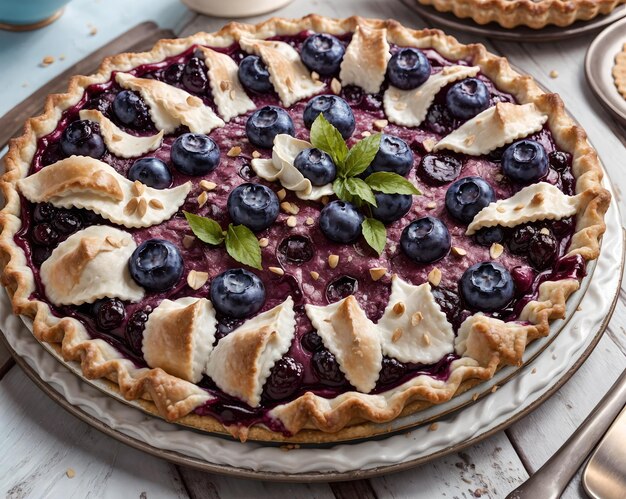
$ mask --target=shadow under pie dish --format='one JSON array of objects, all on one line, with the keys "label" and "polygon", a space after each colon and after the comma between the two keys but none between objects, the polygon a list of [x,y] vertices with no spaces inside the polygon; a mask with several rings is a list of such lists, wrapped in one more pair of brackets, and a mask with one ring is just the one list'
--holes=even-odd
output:
[{"label": "shadow under pie dish", "polygon": [[481,45],[462,45],[437,30],[413,31],[395,22],[352,18],[340,20],[311,16],[297,20],[273,19],[257,26],[230,24],[217,33],[159,42],[150,53],[117,55],[104,61],[97,75],[73,78],[68,93],[49,97],[44,115],[27,122],[24,135],[11,143],[3,187],[8,202],[1,215],[4,280],[16,313],[32,317],[34,334],[41,341],[59,344],[65,359],[80,361],[86,378],[109,378],[126,398],[150,400],[159,416],[210,431],[227,431],[241,439],[290,440],[302,435],[310,442],[368,435],[361,422],[383,423],[428,404],[445,402],[468,386],[490,378],[499,366],[520,364],[526,343],[550,333],[549,320],[563,317],[568,296],[578,288],[588,261],[597,257],[610,195],[601,187],[602,169],[582,130],[567,115],[558,96],[544,93],[531,78],[515,73],[504,59],[491,55]]},{"label": "shadow under pie dish", "polygon": [[601,15],[607,15],[624,3],[623,0],[575,0],[571,1],[553,0],[414,0],[422,4],[433,6],[438,12],[449,12],[460,18],[469,18],[478,24],[483,25],[494,22],[505,28],[514,28],[523,26],[535,29],[540,29],[549,26],[567,27],[578,21],[589,21]]}]

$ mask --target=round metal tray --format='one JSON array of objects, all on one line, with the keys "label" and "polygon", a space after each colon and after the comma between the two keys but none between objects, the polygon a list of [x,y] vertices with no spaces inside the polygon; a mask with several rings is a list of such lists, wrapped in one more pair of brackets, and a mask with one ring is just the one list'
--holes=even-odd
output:
[{"label": "round metal tray", "polygon": [[588,48],[585,58],[585,72],[586,78],[593,92],[601,102],[622,124],[626,126],[626,101],[616,88],[612,74],[615,56],[621,52],[626,41],[626,17],[602,31],[594,40]]},{"label": "round metal tray", "polygon": [[504,28],[494,22],[484,25],[477,24],[470,18],[459,18],[451,13],[440,12],[431,6],[419,4],[417,0],[404,0],[407,5],[428,21],[439,27],[456,30],[484,37],[520,42],[538,42],[557,41],[592,33],[614,22],[626,17],[626,5],[619,6],[610,14],[597,17],[589,21],[578,21],[567,27],[548,26],[541,29],[534,29],[526,27],[519,27],[510,29]]}]

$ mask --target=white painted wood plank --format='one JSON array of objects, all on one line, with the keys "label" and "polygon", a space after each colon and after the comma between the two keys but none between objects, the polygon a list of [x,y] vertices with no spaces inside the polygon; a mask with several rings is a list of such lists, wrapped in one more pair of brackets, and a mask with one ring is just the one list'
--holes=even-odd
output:
[{"label": "white painted wood plank", "polygon": [[192,498],[197,499],[238,499],[252,497],[259,499],[285,498],[294,499],[333,499],[334,497],[329,485],[323,483],[313,484],[280,483],[238,479],[201,472],[193,469],[178,467],[183,479]]},{"label": "white painted wood plank", "polygon": [[432,498],[447,497],[462,498],[485,497],[494,498],[503,497],[526,479],[528,475],[506,436],[502,431],[492,437],[459,453],[451,454],[419,468],[370,480],[371,484],[379,497],[404,498]]},{"label": "white painted wood plank", "polygon": [[[511,427],[508,432],[528,469],[535,472],[561,446],[578,427],[605,394],[617,378],[626,367],[626,357],[616,348],[614,343],[605,335],[587,360],[573,377],[552,397],[531,414]],[[579,497],[579,476],[570,485],[566,497]]]},{"label": "white painted wood plank", "polygon": [[[0,495],[12,499],[53,497],[51,498],[81,498],[85,497],[118,499],[127,497],[170,498],[189,498],[174,466],[124,445],[92,428],[71,416],[53,402],[33,384],[19,368],[13,368],[0,382],[0,426],[2,430],[0,460]],[[75,471],[75,477],[70,479],[66,473],[70,467]]]}]

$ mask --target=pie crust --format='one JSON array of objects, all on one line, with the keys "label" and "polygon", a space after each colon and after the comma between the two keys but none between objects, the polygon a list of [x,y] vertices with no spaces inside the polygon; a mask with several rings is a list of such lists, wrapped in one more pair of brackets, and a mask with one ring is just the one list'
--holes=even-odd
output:
[{"label": "pie crust", "polygon": [[514,28],[520,26],[526,26],[534,29],[538,29],[551,25],[562,27],[568,26],[577,21],[588,21],[599,15],[605,15],[611,12],[625,0],[574,0],[565,2],[561,0],[414,0],[425,5],[430,5],[441,12],[450,12],[460,18],[470,18],[477,23],[483,25],[494,21],[505,28]]},{"label": "pie crust", "polygon": [[[520,365],[527,342],[550,334],[550,320],[564,317],[566,300],[579,286],[579,281],[569,278],[541,283],[536,299],[526,304],[517,323],[507,323],[477,314],[463,322],[453,346],[462,357],[452,361],[447,381],[421,374],[393,389],[378,393],[344,392],[330,399],[308,392],[290,402],[277,405],[269,414],[287,429],[290,436],[260,425],[227,427],[212,417],[191,413],[213,397],[200,387],[159,367],[139,368],[103,340],[91,338],[83,325],[74,318],[53,316],[48,305],[32,296],[35,285],[34,276],[13,236],[22,228],[19,180],[27,177],[39,138],[53,132],[64,110],[78,103],[88,85],[107,82],[115,71],[118,82],[138,90],[150,105],[156,127],[167,132],[181,123],[204,133],[223,121],[194,97],[185,97],[182,90],[172,93],[154,81],[122,75],[124,71],[173,56],[196,44],[223,48],[243,39],[265,58],[274,52],[262,49],[265,39],[280,35],[294,35],[306,30],[340,35],[360,30],[376,49],[384,32],[387,44],[435,49],[441,56],[475,66],[498,87],[545,117],[558,147],[572,154],[572,171],[576,179],[576,227],[567,255],[579,255],[588,260],[597,258],[610,194],[601,185],[603,173],[598,159],[585,134],[566,113],[558,95],[544,93],[532,78],[515,73],[506,60],[488,53],[482,45],[464,45],[437,30],[412,31],[392,20],[383,21],[353,17],[339,20],[313,15],[293,20],[275,18],[254,26],[232,23],[213,34],[200,33],[185,39],[162,40],[150,52],[107,57],[95,75],[73,77],[67,93],[48,97],[44,114],[26,122],[24,134],[11,142],[2,187],[7,203],[1,214],[0,252],[4,266],[3,283],[11,297],[15,313],[33,317],[33,332],[40,341],[59,344],[65,359],[80,361],[86,378],[108,378],[126,399],[142,399],[145,408],[166,418],[209,431],[228,432],[241,439],[318,442],[369,436],[372,431],[370,423],[384,423],[434,403],[440,403],[490,377],[503,365]],[[226,392],[237,395],[254,405],[259,401],[262,386],[273,363],[284,354],[293,335],[293,305],[290,298],[280,306],[249,320],[217,344],[209,358],[208,369]],[[307,306],[320,321],[318,328],[325,345],[337,356],[342,369],[354,386],[366,392],[375,384],[385,342],[376,325],[366,317],[353,297],[324,307]],[[201,305],[180,303],[174,320],[181,323],[182,342],[176,347],[186,367],[179,375],[191,379],[197,378],[194,324]],[[112,201],[124,199],[124,192],[115,178],[71,179],[53,188],[67,191],[80,188]],[[408,323],[416,328],[409,332],[421,340],[440,319],[436,305],[425,300],[421,310],[410,310],[421,317]],[[427,292],[426,286],[406,289],[397,281],[393,297]],[[154,341],[166,341],[163,331],[155,324]],[[441,344],[448,344],[447,335],[439,332]],[[387,63],[378,59],[372,69]],[[280,65],[290,57],[278,58]],[[150,350],[154,345],[145,344],[143,349]]]}]

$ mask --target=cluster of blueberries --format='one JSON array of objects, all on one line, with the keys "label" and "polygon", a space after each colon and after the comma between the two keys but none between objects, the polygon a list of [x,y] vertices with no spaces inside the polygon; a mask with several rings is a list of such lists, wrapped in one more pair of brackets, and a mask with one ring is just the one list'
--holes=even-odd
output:
[{"label": "cluster of blueberries", "polygon": [[[147,289],[157,292],[173,288],[183,275],[183,259],[177,247],[168,241],[153,238],[142,243],[132,255],[129,265],[133,279]],[[259,277],[244,269],[230,269],[212,280],[210,292],[211,300],[219,313],[234,318],[248,317],[258,311],[265,300],[265,289]],[[465,302],[470,308],[487,311],[497,310],[511,301],[514,293],[513,279],[507,269],[495,262],[483,262],[470,267],[462,277],[459,288]],[[246,183],[232,189],[227,204],[229,214],[234,224],[242,224],[257,232],[267,228],[278,218],[279,200],[272,190],[262,184]],[[408,224],[402,232],[400,246],[405,255],[414,262],[424,264],[435,262],[448,254],[451,244],[450,234],[444,222],[434,217],[423,217]],[[205,134],[185,133],[177,138],[171,147],[171,163],[181,174],[196,176],[205,175],[216,169],[220,161],[219,146]],[[516,183],[529,184],[543,178],[549,170],[548,157],[540,142],[525,139],[514,143],[503,152],[501,163],[504,174]],[[462,224],[468,224],[481,209],[497,199],[492,187],[480,177],[466,177],[454,181],[447,190],[445,204],[450,217]],[[341,244],[354,243],[360,236],[364,215],[352,203],[336,200],[327,204],[321,211],[318,225],[328,239]],[[269,149],[278,134],[295,135],[294,123],[288,112],[277,106],[266,106],[252,113],[246,124],[247,137],[254,146]],[[489,107],[491,97],[488,87],[479,78],[468,78],[450,86],[445,97],[446,108],[458,120],[470,119]],[[401,48],[393,54],[388,64],[387,77],[390,84],[402,89],[416,88],[425,82],[431,74],[431,65],[424,53],[414,48]],[[301,52],[302,61],[311,70],[325,77],[337,73],[345,52],[343,43],[329,34],[313,34],[304,41]],[[309,128],[320,113],[347,139],[353,134],[356,124],[354,115],[348,103],[338,95],[321,95],[309,100],[303,114],[304,125]],[[106,149],[97,125],[84,119],[70,123],[63,133],[60,144],[63,154],[102,157]],[[400,137],[383,134],[378,152],[363,176],[376,172],[389,171],[404,176],[410,172],[414,162],[413,152]],[[294,166],[315,186],[327,185],[336,178],[336,166],[328,153],[315,148],[303,150],[295,159]],[[123,90],[116,94],[111,104],[112,115],[122,124],[135,129],[151,127],[147,105],[133,91]],[[127,176],[157,190],[172,186],[172,174],[166,162],[154,157],[135,160]],[[452,182],[461,174],[462,162],[453,156],[429,154],[423,157],[417,172],[438,184]],[[165,70],[164,79],[179,82],[191,92],[205,92],[207,87],[206,69],[202,60],[194,56],[187,64],[174,64]],[[269,73],[261,58],[250,55],[242,59],[239,68],[239,80],[251,92],[264,93],[273,91]],[[372,208],[372,216],[386,224],[399,220],[407,214],[412,204],[412,195],[375,193],[377,206]],[[96,316],[100,325],[109,327],[123,320],[123,305],[118,299],[96,304]],[[497,228],[484,231],[476,237],[480,245],[503,240]],[[143,313],[135,322],[145,322],[147,315]]]}]

